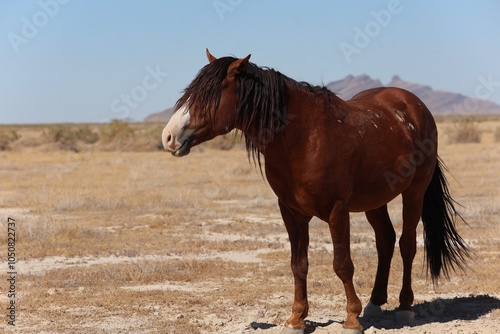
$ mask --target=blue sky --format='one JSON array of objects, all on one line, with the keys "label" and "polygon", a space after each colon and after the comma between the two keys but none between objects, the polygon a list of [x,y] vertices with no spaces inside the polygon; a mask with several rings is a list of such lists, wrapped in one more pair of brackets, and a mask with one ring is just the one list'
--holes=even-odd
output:
[{"label": "blue sky", "polygon": [[485,98],[500,104],[500,1],[369,0],[364,1],[224,0],[120,1],[46,0],[30,1],[0,1],[0,123],[100,122],[125,117],[140,121],[149,114],[171,107],[202,66],[206,65],[205,48],[209,48],[215,56],[233,55],[240,57],[252,54],[251,60],[258,65],[272,67],[295,79],[321,85],[350,74],[359,75],[365,73],[386,83],[396,74],[408,81],[430,85],[434,88]]}]

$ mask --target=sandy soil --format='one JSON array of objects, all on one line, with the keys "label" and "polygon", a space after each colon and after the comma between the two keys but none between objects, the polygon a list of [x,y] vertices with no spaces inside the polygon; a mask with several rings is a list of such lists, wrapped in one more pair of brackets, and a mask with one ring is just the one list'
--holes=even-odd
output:
[{"label": "sandy soil", "polygon": [[[483,333],[497,333],[500,329],[500,294],[467,294],[463,292],[445,293],[416,294],[415,297],[418,301],[414,308],[416,319],[410,324],[402,324],[397,322],[394,308],[384,309],[382,316],[374,318],[361,317],[361,322],[365,329],[364,333]],[[228,314],[205,313],[203,320],[193,316],[189,321],[204,328],[201,332],[210,333],[262,333],[273,334],[282,332],[283,327],[276,323],[276,313],[266,309],[262,310],[250,309],[242,304],[237,307],[228,307]],[[341,313],[332,313],[328,308],[332,302],[343,303],[343,296],[328,297],[316,295],[312,303],[313,308],[307,322],[308,326],[306,333],[317,333],[322,334],[341,333],[343,318]],[[20,271],[40,274],[44,271],[71,266],[89,266],[99,264],[112,264],[132,261],[127,257],[91,258],[70,258],[54,257],[36,261],[25,261],[20,263]],[[143,292],[162,291],[166,292],[177,291],[188,294],[208,294],[219,291],[222,287],[217,282],[187,283],[178,283],[166,281],[162,283],[119,287],[125,290]],[[107,317],[100,322],[93,324],[90,328],[102,330],[106,333],[142,333],[141,325],[149,322],[147,318],[126,318],[122,316]],[[261,262],[257,259],[265,250],[250,252],[230,252],[218,254],[217,257],[229,261],[252,263]],[[42,324],[31,327],[34,333],[59,333]],[[136,257],[134,261],[167,261],[173,258],[157,257]],[[146,332],[171,333],[181,333],[185,331],[165,328]],[[171,316],[174,320],[181,320],[191,316],[185,313],[179,313]],[[91,308],[78,310],[90,316],[95,310]],[[284,300],[284,295],[272,295],[270,299]],[[76,330],[80,326],[74,325],[75,332],[86,332],[84,327]],[[47,295],[57,294],[57,289],[48,289]],[[370,296],[359,296],[366,301]],[[80,288],[80,292],[84,293],[84,288]],[[163,308],[157,307],[158,312]]]},{"label": "sandy soil", "polygon": [[[178,255],[106,256],[67,257],[57,256],[18,261],[18,270],[32,279],[50,272],[72,268],[83,270],[95,266],[110,266],[118,264],[168,262],[179,260],[199,261],[216,260],[246,268],[247,273],[240,273],[237,277],[187,281],[166,280],[149,284],[122,285],[113,288],[125,292],[136,292],[139,296],[148,293],[161,299],[162,294],[177,294],[178,298],[196,299],[200,304],[190,300],[187,306],[169,302],[166,306],[159,302],[148,306],[150,311],[145,314],[136,314],[123,310],[115,314],[98,306],[81,304],[64,298],[66,305],[45,304],[44,307],[51,308],[78,316],[79,323],[67,322],[62,326],[54,325],[52,321],[23,312],[19,315],[19,327],[15,330],[3,327],[9,332],[36,333],[92,333],[96,332],[115,333],[265,333],[269,334],[280,333],[291,302],[291,279],[286,277],[275,278],[266,274],[274,266],[282,266],[287,260],[286,234],[282,232],[266,236],[268,242],[279,242],[283,249],[263,248],[243,251],[199,252],[195,250],[190,254]],[[410,325],[397,323],[394,309],[397,305],[398,281],[391,280],[391,294],[389,303],[380,318],[360,318],[366,333],[494,333],[500,330],[500,295],[494,279],[486,285],[484,291],[475,289],[473,293],[468,293],[466,288],[469,274],[462,274],[444,283],[444,287],[434,288],[419,269],[418,260],[415,272],[417,281],[415,310],[416,320]],[[315,290],[323,285],[341,285],[333,273],[325,277],[315,270],[314,264],[319,265],[327,272],[330,268],[321,258],[328,257],[328,241],[321,237],[322,222],[314,221],[311,229],[321,239],[312,242],[310,285],[310,295],[311,309],[306,333],[340,333],[343,320],[344,294],[337,288],[337,293],[323,294]],[[219,229],[221,224],[228,230],[233,223],[253,223],[263,230],[274,226],[275,215],[266,222],[266,217],[250,215],[223,220],[206,221],[205,227]],[[45,302],[58,295],[79,295],[96,293],[96,287],[88,286],[70,287],[56,282],[44,292]],[[233,232],[223,233],[201,232],[194,236],[215,242],[230,240],[233,244],[246,239],[255,240],[250,236]],[[354,227],[360,230],[353,245],[354,253],[367,248],[373,239],[369,230],[365,231],[360,218],[354,221]],[[253,294],[251,302],[239,299],[238,293],[244,294],[257,289],[256,284],[270,284],[276,291],[265,290],[268,294]],[[489,250],[488,261],[497,261],[499,253],[497,236],[496,251]],[[159,317],[163,317],[169,325],[163,328],[151,326]],[[360,297],[365,304],[369,298],[369,287],[361,289]],[[478,240],[471,236],[465,240],[470,244],[475,244]],[[282,257],[277,264],[275,258],[276,252]],[[275,288],[284,281],[288,286]],[[212,311],[212,303],[219,304]],[[182,323],[189,323],[187,327],[178,325]],[[374,261],[365,265],[376,266]],[[2,294],[2,302],[7,298]],[[365,285],[364,280],[357,282]],[[498,228],[494,232],[498,236]],[[493,269],[490,274],[495,275]]]}]

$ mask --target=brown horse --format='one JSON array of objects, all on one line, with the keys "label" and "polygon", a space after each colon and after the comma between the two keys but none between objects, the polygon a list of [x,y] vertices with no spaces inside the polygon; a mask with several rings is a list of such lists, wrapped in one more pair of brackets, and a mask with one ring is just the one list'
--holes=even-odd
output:
[{"label": "brown horse", "polygon": [[409,321],[413,314],[411,310],[414,297],[411,285],[412,264],[416,251],[416,228],[421,217],[424,225],[427,266],[433,280],[457,267],[463,268],[468,254],[467,247],[455,228],[455,219],[458,215],[451,199],[437,154],[437,131],[433,117],[422,101],[410,92],[396,88],[379,88],[363,91],[348,101],[344,101],[325,88],[295,81],[272,69],[258,67],[249,61],[250,55],[242,59],[227,57],[217,59],[207,51],[209,63],[203,67],[176,104],[176,112],[163,130],[162,139],[164,148],[175,156],[188,155],[191,147],[236,129],[243,132],[249,157],[261,168],[261,156],[264,157],[265,176],[278,198],[279,206],[291,243],[291,268],[294,276],[295,294],[291,315],[284,325],[292,332],[303,333],[308,312],[306,279],[308,271],[308,223],[314,215],[328,223],[334,250],[333,269],[343,283],[347,299],[347,317],[343,326],[347,333],[360,333],[362,329],[358,318],[363,308],[353,285],[354,268],[350,253],[350,235],[349,212],[364,212],[375,232],[378,264],[373,290],[365,314],[381,313],[380,305],[387,302],[388,277],[396,239],[396,235],[387,211],[387,203],[401,193],[403,202],[403,229],[399,243],[404,267],[402,288],[399,297],[398,317]]}]

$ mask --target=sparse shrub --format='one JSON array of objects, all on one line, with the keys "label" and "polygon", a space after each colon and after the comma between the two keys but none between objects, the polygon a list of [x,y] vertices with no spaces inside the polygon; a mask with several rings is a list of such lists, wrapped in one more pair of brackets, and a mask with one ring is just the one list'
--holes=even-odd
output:
[{"label": "sparse shrub", "polygon": [[15,130],[9,129],[5,127],[0,127],[0,151],[11,149],[10,144],[13,142],[19,139],[21,137],[20,136]]},{"label": "sparse shrub", "polygon": [[468,118],[465,118],[454,123],[453,128],[450,133],[450,143],[479,143],[481,140],[481,133],[477,126],[475,122]]},{"label": "sparse shrub", "polygon": [[500,142],[500,127],[497,127],[494,133],[495,140],[496,142]]},{"label": "sparse shrub", "polygon": [[83,126],[85,127],[78,128],[76,131],[76,136],[77,140],[81,141],[84,143],[88,144],[92,144],[96,143],[99,139],[99,135],[91,130],[89,126]]},{"label": "sparse shrub", "polygon": [[150,126],[148,125],[147,129],[143,132],[145,133],[140,135],[145,138],[145,145],[144,149],[149,151],[150,150],[163,150],[163,146],[161,136],[164,125],[158,125]]},{"label": "sparse shrub", "polygon": [[56,125],[51,125],[45,133],[45,135],[50,141],[55,143],[59,143],[63,145],[70,145],[76,143],[76,135],[70,126],[66,125],[58,124],[54,124]]},{"label": "sparse shrub", "polygon": [[118,141],[120,142],[135,138],[135,132],[133,128],[128,124],[122,121],[118,120],[113,120],[108,124],[101,130],[102,134],[102,138],[105,142]]},{"label": "sparse shrub", "polygon": [[77,152],[79,152],[78,143],[93,144],[99,140],[99,135],[91,130],[90,127],[86,126],[81,127],[81,126],[74,127],[67,125],[59,124],[51,125],[45,133],[45,136],[49,138],[49,141],[60,144],[62,149],[68,149]]}]

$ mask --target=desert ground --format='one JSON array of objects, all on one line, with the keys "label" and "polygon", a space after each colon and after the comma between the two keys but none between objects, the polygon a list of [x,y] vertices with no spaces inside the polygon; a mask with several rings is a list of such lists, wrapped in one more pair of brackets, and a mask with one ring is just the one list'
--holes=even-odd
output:
[{"label": "desert ground", "polygon": [[[280,333],[292,307],[293,280],[289,264],[289,247],[287,235],[279,214],[276,198],[259,172],[249,161],[241,145],[217,141],[194,148],[188,157],[176,158],[156,148],[157,142],[151,141],[151,150],[140,150],[132,145],[90,144],[93,140],[78,146],[60,140],[53,143],[38,144],[49,133],[42,127],[17,126],[12,144],[0,153],[0,217],[2,224],[0,235],[0,297],[1,313],[0,332],[5,333]],[[465,272],[458,271],[434,286],[425,271],[422,231],[419,225],[418,248],[413,271],[415,322],[409,325],[396,323],[395,315],[401,283],[402,267],[397,244],[389,282],[389,299],[380,318],[360,318],[366,333],[492,333],[500,331],[500,191],[500,119],[490,119],[473,123],[480,142],[458,143],[451,139],[457,127],[455,121],[439,120],[440,145],[439,153],[453,175],[447,175],[454,198],[461,204],[460,210],[468,225],[459,221],[457,229],[475,253]],[[308,333],[339,333],[345,314],[345,297],[342,285],[332,270],[332,247],[327,224],[315,218],[311,223]],[[351,214],[351,240],[356,289],[363,304],[368,303],[377,263],[374,235],[363,214]],[[15,220],[16,240],[15,327],[8,324],[9,289],[7,255],[7,226],[9,218]],[[399,236],[401,232],[401,203],[398,197],[390,205],[390,214]],[[162,125],[143,125],[143,130],[159,139]]]}]

